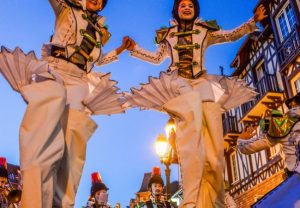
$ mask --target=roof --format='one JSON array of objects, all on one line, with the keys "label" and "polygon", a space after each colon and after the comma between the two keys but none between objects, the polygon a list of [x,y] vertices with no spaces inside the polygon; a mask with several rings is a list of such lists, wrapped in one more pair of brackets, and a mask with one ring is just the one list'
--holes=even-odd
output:
[{"label": "roof", "polygon": [[257,31],[247,36],[246,40],[243,43],[239,49],[235,57],[230,66],[235,68],[234,72],[230,75],[233,76],[238,76],[247,65],[250,61],[250,53],[252,49],[251,48],[252,44],[257,41],[266,39],[272,31],[270,25],[269,25],[267,26],[266,26],[263,32]]},{"label": "roof", "polygon": [[179,182],[177,181],[175,181],[171,183],[170,186],[170,191],[171,195],[173,195],[180,189]]},{"label": "roof", "polygon": [[147,192],[148,190],[148,184],[150,180],[151,176],[152,173],[150,171],[149,173],[145,173],[144,176],[140,190],[137,192]]}]

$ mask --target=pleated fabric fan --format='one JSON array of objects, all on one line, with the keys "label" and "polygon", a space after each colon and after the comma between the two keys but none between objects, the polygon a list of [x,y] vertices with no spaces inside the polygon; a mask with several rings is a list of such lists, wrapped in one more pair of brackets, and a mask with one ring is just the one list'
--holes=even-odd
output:
[{"label": "pleated fabric fan", "polygon": [[109,72],[108,74],[92,73],[90,77],[89,78],[93,85],[94,86],[92,91],[89,95],[84,101],[83,103],[87,106],[94,116],[95,115],[108,115],[122,113],[128,108],[123,105],[126,103],[126,100],[123,93],[118,93],[119,89],[120,88],[116,87],[117,82],[112,80],[110,80],[111,75]]},{"label": "pleated fabric fan", "polygon": [[222,97],[218,103],[226,110],[230,110],[230,109],[238,107],[240,105],[248,102],[255,99],[255,98],[258,94],[255,90],[255,89],[249,86],[244,80],[240,79],[237,77],[228,77],[222,76],[219,81],[222,87],[225,91]]},{"label": "pleated fabric fan", "polygon": [[[172,99],[182,94],[179,92],[187,92],[193,90],[190,84],[180,77],[178,77],[176,72],[169,73],[161,72],[160,77],[156,78],[150,77],[148,84],[141,84],[140,89],[134,88],[131,89],[131,93],[125,93],[126,98],[132,107],[139,107],[143,110],[144,109],[154,109],[162,112],[162,106]],[[245,81],[240,79],[236,77],[228,77],[215,75],[211,75],[207,74],[204,78],[213,85],[215,96],[219,98],[215,101],[220,104],[225,111],[229,110],[249,101],[253,100],[258,93],[253,88],[249,87]]]},{"label": "pleated fabric fan", "polygon": [[178,78],[176,72],[169,73],[161,72],[159,78],[149,77],[149,84],[141,84],[141,87],[139,89],[135,88],[131,88],[131,93],[125,93],[126,98],[132,107],[140,107],[142,110],[147,109],[152,109],[162,111],[162,106],[172,99],[180,95],[180,88],[187,87],[191,87],[182,79]]},{"label": "pleated fabric fan", "polygon": [[[36,75],[48,73],[48,62],[38,60],[34,52],[30,51],[27,55],[21,49],[17,47],[12,51],[4,47],[1,47],[0,56],[0,73],[2,73],[4,77],[15,91],[20,92],[22,87],[31,83],[33,76]],[[47,76],[51,76],[50,74]]]}]

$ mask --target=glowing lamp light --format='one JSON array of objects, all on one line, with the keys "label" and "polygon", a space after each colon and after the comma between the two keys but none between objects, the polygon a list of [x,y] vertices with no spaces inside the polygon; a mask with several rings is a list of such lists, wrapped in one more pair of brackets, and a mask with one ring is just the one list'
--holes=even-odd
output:
[{"label": "glowing lamp light", "polygon": [[169,144],[167,138],[162,134],[160,134],[157,138],[155,145],[156,152],[161,159],[163,159],[167,157],[169,150]]},{"label": "glowing lamp light", "polygon": [[168,121],[167,126],[166,124],[165,131],[168,138],[173,129],[176,133],[176,127],[175,122],[173,118],[170,118]]}]

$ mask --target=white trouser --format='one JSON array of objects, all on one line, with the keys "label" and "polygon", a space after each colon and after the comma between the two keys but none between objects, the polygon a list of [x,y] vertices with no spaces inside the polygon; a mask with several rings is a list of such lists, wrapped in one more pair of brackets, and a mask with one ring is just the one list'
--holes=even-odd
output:
[{"label": "white trouser", "polygon": [[63,117],[63,128],[65,132],[65,147],[64,155],[57,173],[57,178],[55,186],[55,192],[54,203],[53,207],[58,208],[62,207],[65,208],[74,207],[75,203],[75,199],[76,195],[83,169],[85,161],[86,155],[86,148],[88,140],[96,129],[97,125],[84,113],[76,110],[70,109],[67,116]]},{"label": "white trouser", "polygon": [[97,126],[84,111],[83,99],[88,95],[89,91],[85,72],[82,71],[72,64],[67,65],[67,63],[63,61],[49,62],[53,73],[61,83],[53,81],[45,81],[25,86],[22,90],[22,94],[28,105],[22,124],[20,131],[21,170],[23,175],[23,191],[21,204],[23,208],[31,208],[74,207],[75,198],[85,160],[86,147],[86,143],[97,127]]},{"label": "white trouser", "polygon": [[63,156],[64,150],[64,133],[63,133],[60,120],[65,108],[66,99],[65,90],[63,86],[53,81],[45,81],[40,83],[36,83],[23,87],[22,94],[28,105],[20,129],[20,162],[23,184],[22,197],[21,204],[22,208],[52,208],[53,193],[56,173],[58,165]]},{"label": "white trouser", "polygon": [[224,169],[222,123],[220,105],[212,102],[204,102],[203,104],[199,91],[188,92],[170,101],[164,105],[164,110],[175,117],[177,125],[176,142],[181,173],[183,190],[183,201],[180,207],[198,207],[196,208],[224,207],[224,198],[223,175]]}]

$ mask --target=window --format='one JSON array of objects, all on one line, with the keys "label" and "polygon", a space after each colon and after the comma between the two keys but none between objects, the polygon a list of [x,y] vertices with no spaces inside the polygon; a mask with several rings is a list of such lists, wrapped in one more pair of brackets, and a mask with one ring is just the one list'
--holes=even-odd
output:
[{"label": "window", "polygon": [[265,67],[264,62],[262,59],[256,67],[255,66],[256,74],[257,81],[259,81],[264,77],[265,73]]},{"label": "window", "polygon": [[296,80],[295,83],[296,93],[299,93],[300,91],[300,78]]},{"label": "window", "polygon": [[230,156],[231,167],[232,175],[233,183],[239,180],[238,169],[237,159],[236,156],[236,152],[233,152]]},{"label": "window", "polygon": [[282,43],[285,40],[294,29],[296,25],[296,20],[294,12],[291,5],[288,2],[279,13],[276,18],[277,27],[279,32],[279,35]]},{"label": "window", "polygon": [[293,30],[295,28],[296,24],[296,20],[294,12],[291,5],[289,4],[286,9],[285,9],[289,25],[290,25],[291,30]]}]

